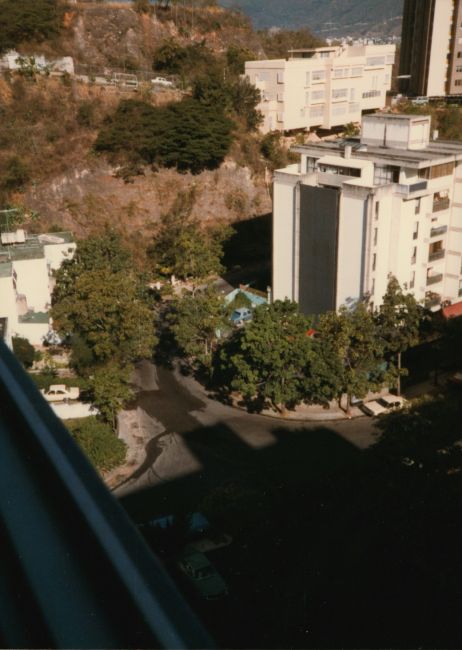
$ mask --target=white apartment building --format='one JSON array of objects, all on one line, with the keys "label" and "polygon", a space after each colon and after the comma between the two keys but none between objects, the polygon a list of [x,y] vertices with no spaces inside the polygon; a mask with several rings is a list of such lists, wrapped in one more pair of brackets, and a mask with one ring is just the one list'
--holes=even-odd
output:
[{"label": "white apartment building", "polygon": [[264,133],[274,130],[286,131],[319,127],[328,129],[351,122],[360,122],[362,113],[384,107],[386,103],[386,93],[391,87],[391,77],[395,54],[395,45],[354,45],[289,51],[289,59],[250,61],[245,63],[245,75],[261,92],[262,100],[258,107],[264,118],[260,128]]},{"label": "white apartment building", "polygon": [[72,235],[68,232],[37,235],[27,235],[23,229],[13,232],[1,233],[0,245],[0,335],[11,348],[12,336],[20,336],[28,339],[31,344],[40,345],[51,329],[50,319],[48,314],[51,304],[51,296],[55,282],[53,272],[57,270],[65,259],[72,259],[76,248]]},{"label": "white apartment building", "polygon": [[299,303],[301,311],[308,314],[318,314],[368,297],[374,307],[381,304],[390,274],[396,277],[404,289],[414,294],[417,300],[435,308],[444,301],[457,302],[462,294],[462,142],[430,141],[430,117],[390,114],[377,114],[363,117],[361,137],[295,147],[294,151],[300,154],[300,163],[276,171],[274,179],[273,237],[273,294],[275,299],[289,298]]}]

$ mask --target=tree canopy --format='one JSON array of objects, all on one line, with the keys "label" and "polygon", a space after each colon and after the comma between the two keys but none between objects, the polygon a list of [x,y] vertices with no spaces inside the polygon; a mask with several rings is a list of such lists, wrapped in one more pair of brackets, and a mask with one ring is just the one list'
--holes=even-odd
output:
[{"label": "tree canopy", "polygon": [[384,352],[397,357],[397,362],[392,366],[396,372],[398,395],[400,392],[400,377],[405,372],[401,367],[401,354],[410,347],[417,344],[419,339],[419,328],[422,315],[422,311],[412,294],[404,294],[396,278],[391,276],[388,283],[387,290],[383,297],[383,301],[376,314],[376,319],[379,333],[384,343]]},{"label": "tree canopy", "polygon": [[95,145],[95,150],[114,153],[150,164],[154,163],[168,167],[175,167],[181,172],[190,171],[195,174],[207,169],[213,169],[219,166],[228,152],[232,139],[232,123],[220,109],[204,105],[194,99],[188,98],[180,102],[157,108],[140,100],[122,100],[113,115],[109,117],[99,133]]},{"label": "tree canopy", "polygon": [[196,280],[204,279],[210,276],[219,274],[223,269],[221,262],[223,254],[223,243],[230,235],[232,230],[225,225],[205,228],[195,219],[191,218],[191,212],[193,197],[192,193],[184,192],[178,195],[172,209],[162,217],[159,230],[155,237],[152,245],[148,250],[148,254],[152,260],[155,273],[164,276],[174,275],[181,280],[191,279]]},{"label": "tree canopy", "polygon": [[343,394],[347,395],[347,412],[349,412],[352,397],[364,397],[370,388],[379,388],[384,383],[386,376],[383,358],[383,343],[379,335],[373,316],[364,303],[358,303],[352,310],[342,306],[337,312],[328,312],[320,316],[317,324],[319,349],[324,359],[326,366],[330,369],[329,376],[332,383],[332,390],[339,400]]},{"label": "tree canopy", "polygon": [[223,344],[219,364],[224,383],[230,383],[232,389],[239,391],[249,403],[254,402],[263,408],[267,403],[279,410],[295,405],[307,397],[310,390],[309,381],[311,374],[311,365],[314,361],[312,341],[307,333],[311,326],[311,320],[299,313],[297,304],[287,301],[277,301],[272,305],[257,307],[254,312],[253,320]]},{"label": "tree canopy", "polygon": [[61,29],[64,9],[64,4],[58,0],[0,0],[0,54],[9,49],[13,49],[22,42],[31,40],[40,41],[57,35]]},{"label": "tree canopy", "polygon": [[122,362],[151,356],[156,339],[154,333],[154,314],[146,297],[141,279],[133,269],[133,263],[128,252],[122,245],[118,236],[110,231],[102,235],[80,242],[74,258],[64,263],[57,273],[51,313],[56,328],[63,334],[78,336],[80,344],[84,343],[91,353],[95,364],[118,358]]}]

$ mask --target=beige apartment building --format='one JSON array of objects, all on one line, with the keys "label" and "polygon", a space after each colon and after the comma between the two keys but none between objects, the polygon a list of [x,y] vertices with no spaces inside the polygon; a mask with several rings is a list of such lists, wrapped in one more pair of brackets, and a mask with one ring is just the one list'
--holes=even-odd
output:
[{"label": "beige apartment building", "polygon": [[359,122],[363,112],[383,108],[386,103],[386,93],[391,87],[391,76],[395,55],[395,45],[353,45],[289,51],[289,59],[249,61],[245,65],[245,76],[260,90],[262,99],[258,107],[264,118],[260,129],[265,133],[274,130],[286,131],[319,127],[328,129],[351,122]]},{"label": "beige apartment building", "polygon": [[412,96],[445,96],[462,94],[462,0],[405,0],[404,6],[400,63],[401,90]]},{"label": "beige apartment building", "polygon": [[462,143],[432,140],[430,136],[430,116],[376,114],[363,117],[361,137],[299,146],[293,149],[300,157],[300,162],[275,172],[273,219],[273,299],[288,298],[297,302],[304,313],[317,314],[351,304],[367,297],[374,306],[380,306],[391,273],[419,301],[435,309],[442,303],[459,301],[462,294]]}]

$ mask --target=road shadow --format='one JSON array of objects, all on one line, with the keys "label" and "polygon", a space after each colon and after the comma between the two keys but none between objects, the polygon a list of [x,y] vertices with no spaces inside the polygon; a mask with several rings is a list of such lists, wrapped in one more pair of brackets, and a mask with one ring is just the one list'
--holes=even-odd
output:
[{"label": "road shadow", "polygon": [[[462,602],[460,546],[462,538],[459,522],[462,490],[460,475],[430,477],[424,472],[410,468],[375,449],[362,452],[327,426],[294,428],[276,422],[263,439],[249,435],[246,443],[225,420],[213,426],[200,427],[190,412],[202,409],[201,400],[178,392],[178,400],[192,400],[176,412],[160,401],[151,407],[168,431],[175,431],[195,461],[195,470],[124,497],[120,501],[136,524],[165,515],[202,511],[217,527],[233,536],[231,545],[210,553],[210,558],[229,586],[229,597],[212,603],[200,600],[175,565],[177,546],[163,553],[164,562],[221,648],[457,648],[461,646],[460,610]],[[158,553],[156,540],[150,540]]]}]

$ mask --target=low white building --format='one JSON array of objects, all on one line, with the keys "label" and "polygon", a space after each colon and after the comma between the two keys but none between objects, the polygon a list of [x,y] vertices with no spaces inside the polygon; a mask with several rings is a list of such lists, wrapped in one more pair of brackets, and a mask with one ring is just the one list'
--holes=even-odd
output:
[{"label": "low white building", "polygon": [[262,100],[258,107],[264,118],[260,128],[264,133],[274,130],[286,131],[319,127],[328,129],[352,122],[360,122],[362,112],[383,108],[386,104],[386,93],[391,87],[392,68],[395,58],[395,45],[385,44],[381,45],[353,45],[289,51],[289,59],[249,61],[245,65],[245,75],[261,92]]},{"label": "low white building", "polygon": [[22,55],[14,50],[10,50],[0,57],[0,69],[12,71],[19,71],[24,65],[33,67],[37,72],[59,73],[59,74],[66,73],[72,76],[74,75],[74,62],[72,57],[68,56],[55,59],[48,59],[43,55]]},{"label": "low white building", "polygon": [[57,270],[65,259],[72,259],[76,248],[72,235],[68,232],[37,235],[27,235],[23,229],[14,232],[2,233],[0,241],[0,334],[11,348],[12,336],[20,336],[26,338],[34,345],[41,344],[51,328],[48,312],[51,305],[51,296],[54,286],[53,271]]},{"label": "low white building", "polygon": [[288,298],[298,302],[303,313],[318,314],[367,297],[374,306],[380,305],[391,273],[404,289],[413,293],[417,300],[435,308],[445,301],[456,302],[462,294],[462,142],[430,141],[430,117],[389,114],[377,114],[363,117],[362,137],[295,147],[294,151],[300,155],[300,163],[275,172],[274,183],[273,244],[273,291],[275,299]]}]

